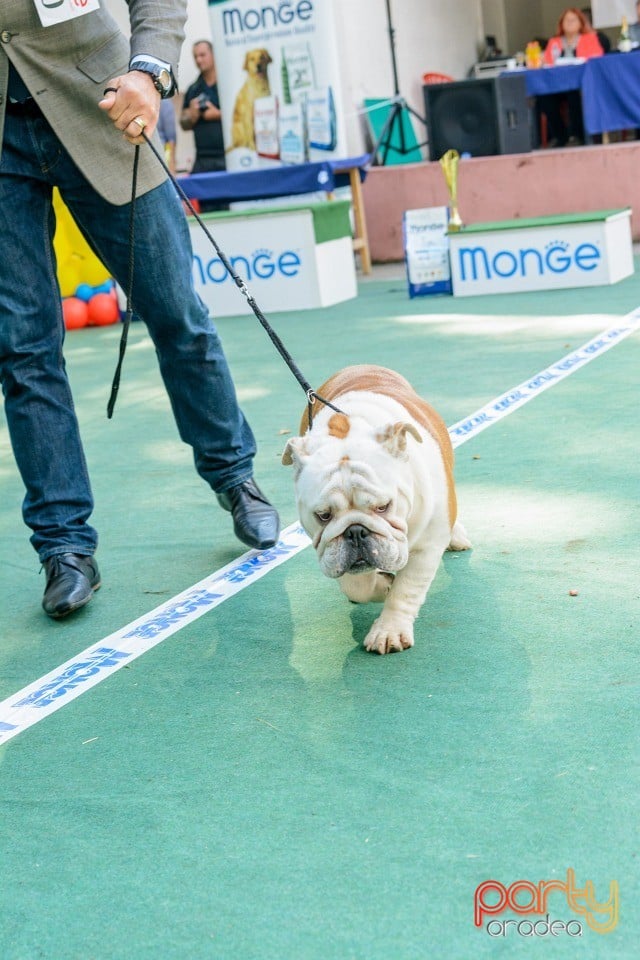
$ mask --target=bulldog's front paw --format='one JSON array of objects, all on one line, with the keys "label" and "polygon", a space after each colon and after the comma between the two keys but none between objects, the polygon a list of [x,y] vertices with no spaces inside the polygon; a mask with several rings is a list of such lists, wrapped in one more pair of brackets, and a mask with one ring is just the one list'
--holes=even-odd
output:
[{"label": "bulldog's front paw", "polygon": [[414,645],[413,630],[413,623],[408,621],[388,620],[381,616],[375,621],[363,643],[366,650],[380,654],[400,652]]}]

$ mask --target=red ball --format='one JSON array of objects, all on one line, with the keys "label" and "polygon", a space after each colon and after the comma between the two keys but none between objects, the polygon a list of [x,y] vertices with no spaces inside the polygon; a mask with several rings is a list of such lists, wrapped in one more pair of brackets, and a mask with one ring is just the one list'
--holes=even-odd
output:
[{"label": "red ball", "polygon": [[64,323],[66,330],[78,329],[86,326],[89,322],[89,313],[87,303],[81,299],[76,297],[69,297],[62,300],[62,306]]},{"label": "red ball", "polygon": [[118,321],[120,317],[117,301],[110,293],[97,293],[88,301],[88,321],[90,325],[97,325],[99,326],[112,324]]}]

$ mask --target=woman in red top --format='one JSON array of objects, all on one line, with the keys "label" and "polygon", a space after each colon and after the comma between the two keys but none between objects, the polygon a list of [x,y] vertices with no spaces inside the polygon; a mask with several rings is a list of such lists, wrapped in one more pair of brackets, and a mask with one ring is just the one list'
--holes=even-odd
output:
[{"label": "woman in red top", "polygon": [[[549,40],[544,52],[544,64],[551,67],[561,58],[588,58],[602,56],[604,52],[596,33],[592,29],[584,15],[577,7],[565,8],[559,19],[557,35]],[[579,89],[563,93],[538,97],[538,108],[547,118],[548,146],[578,145],[584,142],[584,133],[581,102]],[[568,109],[563,111],[563,102],[567,103]]]}]

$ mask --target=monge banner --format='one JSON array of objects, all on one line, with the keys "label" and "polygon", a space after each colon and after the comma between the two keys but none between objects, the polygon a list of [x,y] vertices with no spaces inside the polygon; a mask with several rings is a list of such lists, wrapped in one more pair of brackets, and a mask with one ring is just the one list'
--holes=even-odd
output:
[{"label": "monge banner", "polygon": [[209,12],[216,65],[228,170],[251,170],[289,163],[301,163],[345,156],[345,138],[333,0],[225,0],[209,0]]}]

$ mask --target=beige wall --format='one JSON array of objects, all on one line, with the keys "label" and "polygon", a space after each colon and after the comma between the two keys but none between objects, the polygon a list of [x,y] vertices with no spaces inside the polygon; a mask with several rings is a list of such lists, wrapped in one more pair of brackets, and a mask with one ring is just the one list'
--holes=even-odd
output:
[{"label": "beige wall", "polygon": [[509,40],[510,52],[524,51],[528,42],[542,33],[542,0],[528,0],[528,2],[505,2],[505,13]]},{"label": "beige wall", "polygon": [[[541,0],[542,26],[544,36],[551,36],[555,34],[558,20],[560,15],[565,6],[574,4],[564,3],[558,3],[557,0]],[[589,4],[585,3],[575,4],[581,6]]]},{"label": "beige wall", "polygon": [[508,54],[510,50],[510,44],[508,39],[508,35],[504,0],[481,0],[481,12],[484,25],[483,32],[485,36],[488,35],[495,36],[497,47],[501,50],[503,54]]}]

